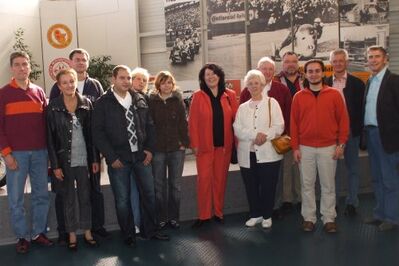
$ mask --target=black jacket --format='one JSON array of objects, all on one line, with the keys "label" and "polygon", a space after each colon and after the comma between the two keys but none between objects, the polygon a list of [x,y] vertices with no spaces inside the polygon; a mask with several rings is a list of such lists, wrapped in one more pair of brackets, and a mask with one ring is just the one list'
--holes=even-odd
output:
[{"label": "black jacket", "polygon": [[[46,110],[47,126],[47,138],[48,152],[52,170],[66,166],[70,166],[71,158],[72,123],[72,118],[65,106],[63,99],[63,95],[59,95],[58,97],[51,100]],[[77,107],[75,114],[82,126],[84,138],[85,140],[89,164],[96,162],[99,162],[99,156],[92,143],[91,124],[91,117],[93,108],[90,100],[76,92],[76,94],[78,101]]]},{"label": "black jacket", "polygon": [[[115,97],[112,89],[108,89],[106,93],[95,102],[92,123],[92,131],[94,144],[105,157],[108,164],[112,164],[115,160],[119,159],[122,161],[128,162],[132,160],[132,154],[128,140],[127,125],[125,114],[125,110]],[[132,104],[135,106],[134,111],[134,122],[136,126],[136,133],[138,141],[138,150],[137,155],[140,160],[145,158],[144,149],[153,153],[155,144],[155,130],[153,121],[149,113],[149,109],[146,101],[144,97],[138,93],[129,91],[132,97]]]},{"label": "black jacket", "polygon": [[[98,98],[104,94],[104,91],[101,84],[98,80],[91,78],[88,75],[84,83],[83,93],[82,94],[86,96],[90,101],[94,103]],[[49,99],[52,100],[52,99],[57,97],[60,95],[60,91],[58,86],[56,82],[51,89]]]},{"label": "black jacket", "polygon": [[[395,74],[391,72],[387,69],[385,74],[382,80],[377,98],[377,118],[378,126],[382,144],[385,151],[390,154],[395,152],[399,152],[399,82],[399,75]],[[364,104],[363,108],[365,108],[366,99],[369,87],[370,79],[367,83],[365,96],[364,99]]]},{"label": "black jacket", "polygon": [[[348,73],[347,76],[346,85],[343,90],[345,101],[347,108],[350,120],[351,136],[354,137],[360,136],[363,130],[364,118],[363,100],[365,91],[365,86],[364,82],[360,79]],[[327,85],[332,86],[333,84],[333,76],[329,76],[326,80]]]},{"label": "black jacket", "polygon": [[174,91],[170,97],[164,100],[157,94],[151,94],[149,98],[149,104],[150,112],[154,122],[156,130],[156,151],[161,152],[170,152],[179,150],[180,146],[189,147],[188,127],[185,113],[185,109],[181,94],[181,93]]}]

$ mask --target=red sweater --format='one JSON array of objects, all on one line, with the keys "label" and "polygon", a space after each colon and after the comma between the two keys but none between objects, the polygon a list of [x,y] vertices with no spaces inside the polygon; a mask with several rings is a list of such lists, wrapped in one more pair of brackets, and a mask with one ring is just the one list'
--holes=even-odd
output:
[{"label": "red sweater", "polygon": [[333,145],[346,143],[349,133],[349,120],[347,111],[342,95],[335,89],[325,85],[317,97],[307,88],[296,93],[293,99],[291,110],[291,121],[290,125],[291,139],[291,145],[294,150],[299,149],[299,145],[315,147],[325,147]]},{"label": "red sweater", "polygon": [[[270,90],[268,92],[268,96],[273,98],[276,99],[279,104],[282,111],[285,125],[284,133],[289,133],[290,118],[291,104],[292,100],[290,91],[289,90],[286,86],[279,82],[273,80],[271,86]],[[240,104],[241,104],[251,99],[251,96],[247,88],[244,88],[241,93],[240,96]]]},{"label": "red sweater", "polygon": [[28,88],[26,90],[20,89],[14,79],[8,84],[1,89],[0,90],[0,149],[3,156],[8,154],[15,150],[19,151],[45,149],[46,147],[46,131],[45,114],[44,112],[47,105],[47,102],[44,91],[37,85],[30,83]]},{"label": "red sweater", "polygon": [[[209,97],[203,90],[199,90],[194,92],[189,114],[189,134],[192,148],[197,148],[199,152],[209,152],[214,149],[213,140],[213,116],[211,102]],[[224,148],[228,150],[232,150],[233,136],[233,132],[232,127],[238,107],[238,104],[236,100],[236,95],[234,91],[227,88],[220,99],[223,111],[224,121]]]}]

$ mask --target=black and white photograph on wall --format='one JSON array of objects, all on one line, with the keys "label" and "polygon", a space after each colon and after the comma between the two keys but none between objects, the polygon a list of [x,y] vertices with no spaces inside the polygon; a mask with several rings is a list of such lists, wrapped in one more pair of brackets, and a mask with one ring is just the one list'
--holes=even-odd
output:
[{"label": "black and white photograph on wall", "polygon": [[[256,65],[256,60],[265,55],[269,56],[276,61],[277,70],[279,69],[282,56],[288,51],[295,51],[299,56],[301,61],[305,61],[315,57],[324,61],[328,61],[329,52],[339,46],[338,37],[338,0],[304,0],[300,1],[290,0],[258,0],[254,2],[265,3],[269,6],[268,17],[262,19],[268,22],[265,32],[251,33],[252,64]],[[268,43],[263,40],[273,40]],[[266,15],[266,12],[261,13]]]},{"label": "black and white photograph on wall", "polygon": [[185,0],[164,0],[165,20],[165,28],[166,44],[168,52],[170,66],[169,68],[178,80],[188,80],[193,79],[197,76],[197,71],[201,68],[202,62],[200,54],[202,49],[200,32],[200,4],[199,0],[193,0],[189,1]]},{"label": "black and white photograph on wall", "polygon": [[244,24],[245,20],[244,0],[207,0],[208,37],[208,61],[216,62],[222,66],[226,74],[226,78],[240,78],[244,77],[246,70],[245,32]]},{"label": "black and white photograph on wall", "polygon": [[345,0],[340,2],[340,20],[341,46],[347,50],[348,50],[350,62],[349,69],[351,71],[362,71],[366,70],[366,52],[368,46],[375,45],[381,45],[386,48],[388,48],[389,33],[389,23],[388,19],[389,5],[389,0]]}]

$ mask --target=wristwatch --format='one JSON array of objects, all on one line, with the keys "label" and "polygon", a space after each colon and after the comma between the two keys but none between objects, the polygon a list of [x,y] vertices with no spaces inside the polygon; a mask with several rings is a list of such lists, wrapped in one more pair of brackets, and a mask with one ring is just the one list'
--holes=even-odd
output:
[{"label": "wristwatch", "polygon": [[344,149],[346,145],[344,144],[340,144],[337,146],[341,148]]}]

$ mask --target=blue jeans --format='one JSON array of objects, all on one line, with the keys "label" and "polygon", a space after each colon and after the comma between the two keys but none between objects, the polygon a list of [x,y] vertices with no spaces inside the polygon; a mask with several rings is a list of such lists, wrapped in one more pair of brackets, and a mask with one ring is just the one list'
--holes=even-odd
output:
[{"label": "blue jeans", "polygon": [[[48,174],[48,165],[47,150],[43,149],[44,150],[18,151],[14,151],[12,153],[18,164],[18,168],[15,170],[11,170],[7,168],[7,187],[9,206],[11,214],[11,223],[15,234],[17,238],[24,238],[29,239],[29,232],[31,237],[37,236],[38,234],[46,232],[47,218],[49,209]],[[26,180],[28,174],[29,174],[31,186],[31,205],[32,229],[29,231],[25,216],[24,201],[24,192]]]},{"label": "blue jeans", "polygon": [[138,187],[135,179],[133,175],[131,177],[131,205],[133,213],[134,218],[134,222],[137,227],[140,227],[141,223],[140,204],[140,200]]},{"label": "blue jeans", "polygon": [[[358,195],[359,187],[359,148],[360,136],[354,137],[350,136],[346,144],[344,152],[344,161],[346,169],[347,175],[347,183],[348,193],[346,199],[346,204],[348,204],[358,207],[359,203]],[[341,185],[341,177],[337,174],[343,171],[337,171],[336,178],[336,185],[337,203],[338,201],[338,197],[341,190],[340,183]],[[337,162],[337,167],[341,167],[341,162]]]},{"label": "blue jeans", "polygon": [[167,152],[155,152],[153,160],[153,170],[155,182],[156,203],[157,209],[157,218],[158,222],[166,222],[170,220],[178,221],[179,219],[181,177],[182,177],[184,165],[185,151],[183,150],[177,150],[179,151]]},{"label": "blue jeans", "polygon": [[114,195],[118,222],[122,232],[125,237],[134,236],[134,219],[131,204],[131,178],[135,179],[139,189],[142,219],[141,231],[144,237],[152,237],[156,232],[157,227],[155,220],[156,211],[155,210],[155,201],[154,182],[151,165],[145,166],[142,161],[133,159],[133,162],[123,162],[124,166],[119,169],[115,169],[108,165],[108,170],[110,182]]},{"label": "blue jeans", "polygon": [[388,155],[384,150],[380,138],[379,129],[376,127],[367,127],[367,144],[372,175],[372,180],[376,201],[376,205],[373,214],[376,219],[393,223],[399,224],[399,151]]}]

